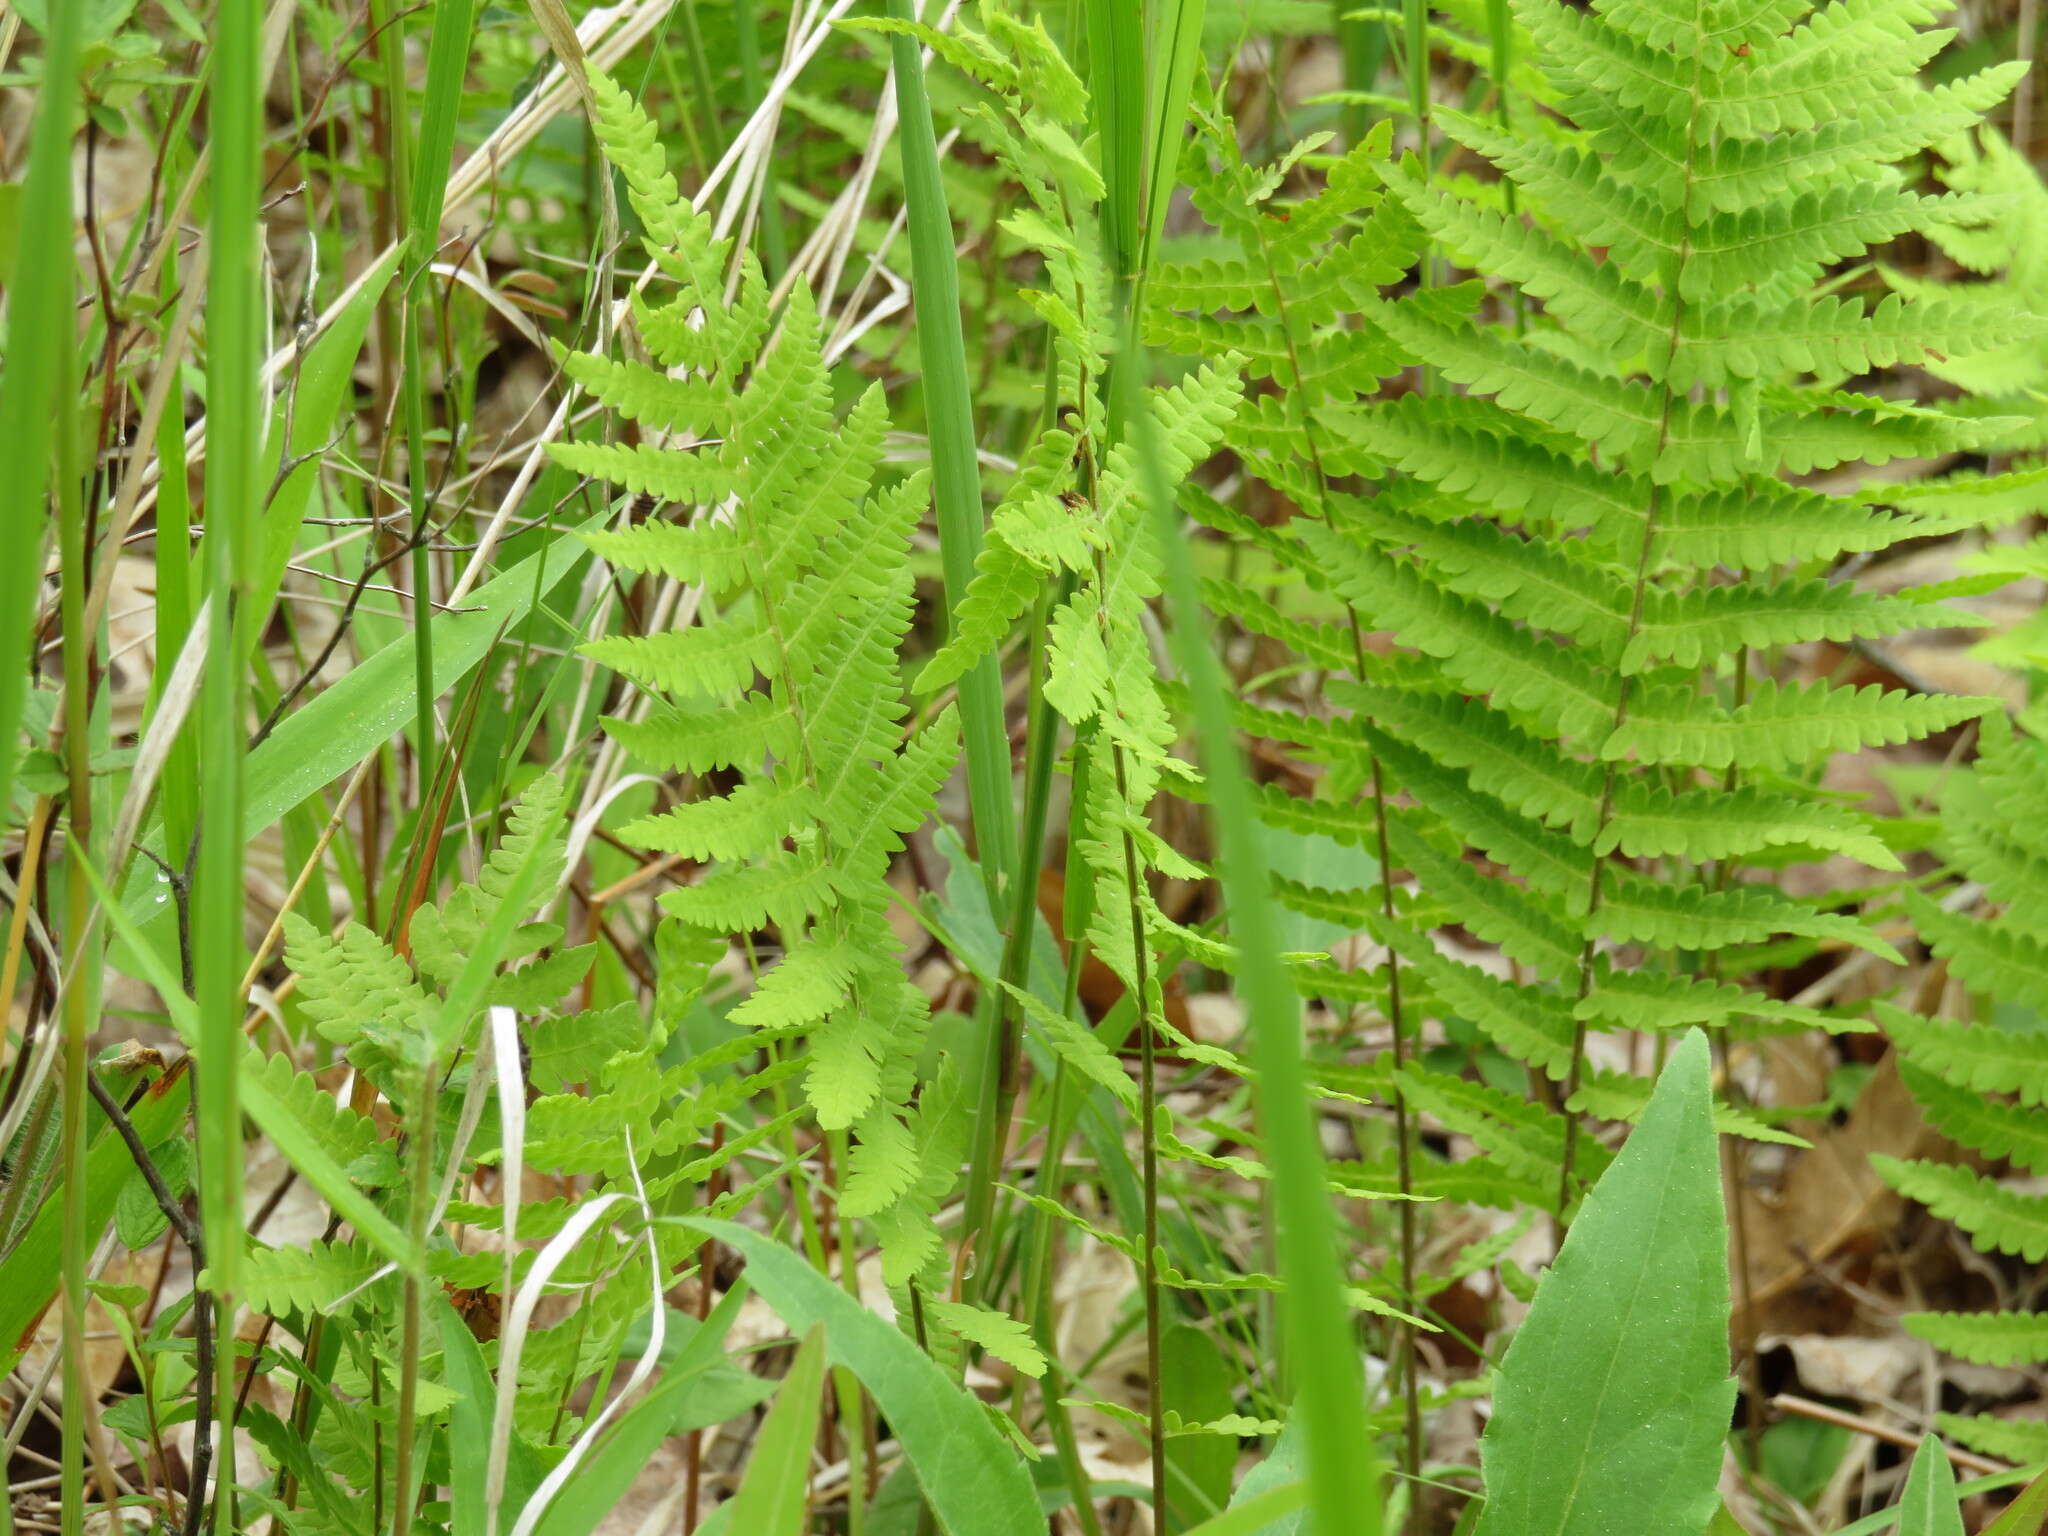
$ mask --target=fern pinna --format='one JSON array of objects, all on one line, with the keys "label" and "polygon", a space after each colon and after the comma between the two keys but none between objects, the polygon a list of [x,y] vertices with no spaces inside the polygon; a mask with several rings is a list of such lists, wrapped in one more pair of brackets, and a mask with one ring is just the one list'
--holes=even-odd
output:
[{"label": "fern pinna", "polygon": [[[1943,41],[1919,0],[1741,8],[1689,0],[1619,0],[1591,9],[1523,0],[1517,6],[1559,120],[1526,137],[1450,111],[1436,122],[1503,180],[1442,182],[1412,158],[1388,165],[1364,146],[1329,167],[1325,192],[1283,208],[1288,169],[1246,171],[1220,124],[1191,170],[1198,205],[1239,254],[1160,275],[1149,322],[1156,341],[1186,352],[1241,333],[1263,380],[1228,434],[1250,473],[1303,515],[1273,519],[1215,502],[1205,515],[1248,548],[1254,577],[1313,585],[1339,601],[1330,624],[1282,618],[1256,579],[1213,583],[1215,604],[1330,673],[1343,720],[1246,701],[1246,728],[1300,745],[1328,765],[1327,794],[1308,804],[1269,794],[1272,819],[1384,852],[1382,888],[1350,893],[1284,886],[1285,900],[1370,930],[1394,958],[1387,981],[1331,977],[1331,1000],[1466,1022],[1533,1071],[1536,1101],[1402,1065],[1389,1087],[1493,1155],[1472,1175],[1415,1174],[1419,1189],[1570,1206],[1603,1156],[1580,1118],[1629,1118],[1647,1085],[1588,1065],[1588,1031],[1831,1024],[1740,981],[1752,946],[1850,944],[1893,953],[1859,918],[1775,889],[1765,869],[1839,853],[1897,871],[1879,828],[1816,784],[1828,755],[1944,731],[1990,703],[1780,676],[1790,647],[1970,621],[1938,587],[1870,596],[1839,568],[1905,539],[1994,515],[2010,479],[1982,478],[1922,509],[1915,483],[1830,492],[1800,482],[1810,472],[1966,451],[2011,427],[2008,419],[1902,404],[1844,386],[1880,369],[1965,353],[2038,328],[2032,317],[1938,296],[1878,301],[1817,289],[1831,268],[1890,238],[1968,213],[1966,199],[1919,194],[1891,164],[1967,123],[2013,84],[2012,66],[1924,92],[1913,71]],[[1448,924],[1496,945],[1514,967],[1504,976],[1450,959],[1431,932]],[[1483,278],[1406,292],[1413,250],[1425,243]],[[1335,226],[1353,229],[1336,258],[1303,262]],[[1426,368],[1404,393],[1375,393],[1405,365]],[[1393,637],[1391,655],[1357,644],[1353,626]]]},{"label": "fern pinna", "polygon": [[[2010,728],[1996,715],[1986,722],[1987,747],[1972,770],[1955,774],[1943,797],[1942,822],[1946,848],[1964,882],[1941,900],[1915,893],[1908,900],[1919,934],[1977,1004],[1974,1019],[1929,1019],[1889,1004],[1878,1005],[1902,1078],[1936,1130],[1992,1165],[1985,1173],[1959,1162],[1874,1156],[1875,1168],[1898,1192],[1959,1227],[1978,1249],[2036,1265],[2048,1256],[2048,1195],[2023,1192],[1997,1173],[2001,1161],[2022,1177],[2048,1173],[2048,949],[2048,744]],[[2005,1366],[2048,1363],[2048,1314],[2025,1310],[1976,1313],[1922,1312],[1903,1318],[1907,1331],[1967,1361]],[[1991,1455],[2032,1462],[2048,1454],[2048,1425],[2001,1417],[1941,1416],[1945,1433]]]}]

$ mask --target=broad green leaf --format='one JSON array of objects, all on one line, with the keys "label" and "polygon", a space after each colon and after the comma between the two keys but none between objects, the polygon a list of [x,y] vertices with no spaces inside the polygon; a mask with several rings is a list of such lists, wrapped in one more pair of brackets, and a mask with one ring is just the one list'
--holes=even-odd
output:
[{"label": "broad green leaf", "polygon": [[1715,1490],[1736,1386],[1729,1372],[1727,1240],[1704,1035],[1694,1029],[1673,1055],[1637,1128],[1584,1205],[1499,1370],[1494,1415],[1481,1446],[1488,1500],[1478,1536],[1699,1536],[1719,1507]]},{"label": "broad green leaf", "polygon": [[802,1536],[808,1501],[808,1461],[817,1429],[825,1371],[824,1324],[812,1324],[751,1448],[746,1472],[735,1499],[731,1522],[750,1536]]},{"label": "broad green leaf", "polygon": [[[1165,1406],[1187,1423],[1218,1419],[1234,1410],[1233,1375],[1209,1331],[1180,1323],[1165,1330],[1162,1352],[1162,1393]],[[1237,1440],[1217,1435],[1176,1436],[1167,1442],[1169,1500],[1180,1520],[1190,1524],[1224,1509],[1229,1503],[1232,1476],[1238,1453]]]},{"label": "broad green leaf", "polygon": [[[86,43],[97,43],[114,34],[136,8],[136,0],[85,0],[78,10],[81,20],[81,40]],[[28,25],[38,33],[47,36],[49,31],[49,0],[17,0],[14,8]],[[75,5],[78,0],[66,0]]]},{"label": "broad green leaf", "polygon": [[746,1259],[748,1280],[794,1332],[825,1323],[831,1362],[852,1370],[869,1390],[913,1466],[942,1530],[953,1536],[1042,1536],[1046,1526],[1029,1474],[981,1407],[906,1337],[767,1235],[727,1221],[697,1218],[684,1223],[732,1247]]},{"label": "broad green leaf", "polygon": [[1760,1468],[1773,1486],[1796,1502],[1812,1503],[1827,1485],[1856,1440],[1852,1432],[1840,1426],[1793,1416],[1770,1426],[1761,1438]]},{"label": "broad green leaf", "polygon": [[1958,1505],[1955,1483],[1949,1460],[1939,1438],[1931,1433],[1923,1439],[1913,1461],[1900,1504],[1899,1536],[1966,1536]]}]

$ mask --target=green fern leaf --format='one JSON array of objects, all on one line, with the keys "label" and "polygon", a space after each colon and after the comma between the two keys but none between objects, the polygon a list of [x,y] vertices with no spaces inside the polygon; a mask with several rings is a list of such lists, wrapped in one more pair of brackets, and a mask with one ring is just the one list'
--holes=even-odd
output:
[{"label": "green fern leaf", "polygon": [[1914,892],[1907,892],[1908,909],[1921,933],[1930,941],[1935,953],[1948,960],[1951,970],[1965,982],[2042,1012],[2048,1012],[2048,940],[2007,925],[1982,923],[1947,911]]},{"label": "green fern leaf", "polygon": [[2014,1093],[2028,1106],[2048,1105],[2048,1034],[1924,1018],[1880,1001],[1875,1007],[1888,1035],[1909,1060],[1954,1086],[1980,1093]]},{"label": "green fern leaf", "polygon": [[1922,1312],[1905,1314],[1900,1321],[1908,1333],[1955,1357],[1980,1364],[1999,1366],[2031,1365],[2048,1361],[2048,1314],[2007,1312],[1984,1314]]},{"label": "green fern leaf", "polygon": [[1031,1337],[1029,1329],[1020,1321],[982,1306],[928,1298],[924,1303],[926,1313],[963,1340],[982,1349],[1024,1375],[1038,1380],[1046,1373],[1047,1362]]},{"label": "green fern leaf", "polygon": [[1931,1122],[1948,1138],[1992,1158],[2006,1158],[2036,1173],[2048,1171],[2048,1117],[2030,1111],[2027,1107],[1988,1099],[1972,1089],[1958,1087],[1909,1059],[1899,1062],[1900,1076]]},{"label": "green fern leaf", "polygon": [[2021,1257],[2032,1265],[2048,1257],[2048,1196],[2022,1195],[1966,1168],[1923,1160],[1904,1160],[1873,1153],[1871,1166],[1899,1193],[1926,1206],[1933,1215],[1954,1222],[1980,1248]]},{"label": "green fern leaf", "polygon": [[1754,686],[1749,701],[1732,709],[1702,704],[1697,695],[1657,685],[1640,691],[1626,720],[1611,732],[1600,748],[1603,759],[1632,758],[1647,764],[1722,769],[1732,766],[1769,770],[1802,766],[1832,754],[1854,752],[1871,745],[1889,745],[1937,733],[1998,706],[1995,700],[1952,695],[1920,696],[1871,684],[1859,688],[1819,683],[1781,685],[1767,678]]}]

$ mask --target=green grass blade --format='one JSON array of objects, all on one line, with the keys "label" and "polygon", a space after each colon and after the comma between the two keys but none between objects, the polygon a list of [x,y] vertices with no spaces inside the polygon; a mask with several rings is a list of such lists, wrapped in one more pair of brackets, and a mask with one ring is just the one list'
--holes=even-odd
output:
[{"label": "green grass blade", "polygon": [[1736,1388],[1729,1371],[1727,1234],[1704,1034],[1694,1029],[1672,1056],[1641,1120],[1612,1166],[1587,1198],[1497,1374],[1495,1413],[1480,1446],[1489,1498],[1478,1536],[1574,1536],[1588,1532],[1702,1530],[1718,1505],[1716,1486]]},{"label": "green grass blade", "polygon": [[[493,1384],[479,1345],[462,1319],[446,1301],[437,1299],[433,1309],[439,1326],[448,1387],[457,1395],[449,1410],[449,1455],[452,1466],[476,1468],[486,1465],[489,1453]],[[486,1519],[481,1479],[459,1477],[452,1487],[451,1536],[486,1536]]]},{"label": "green grass blade", "polygon": [[0,372],[0,442],[15,446],[0,497],[0,827],[12,805],[23,706],[31,670],[29,653],[37,583],[44,566],[43,546],[50,522],[44,501],[51,469],[49,424],[57,413],[60,354],[73,346],[74,268],[71,141],[77,116],[78,7],[58,4],[44,46],[45,87],[40,91],[19,215],[21,232],[8,298],[9,333],[5,370]]},{"label": "green grass blade", "polygon": [[1191,101],[1193,73],[1202,63],[1201,45],[1207,0],[1174,0],[1162,10],[1149,54],[1164,66],[1155,70],[1150,85],[1147,116],[1148,141],[1142,229],[1134,275],[1141,277],[1151,269],[1154,250],[1162,232],[1176,178],[1175,174]]},{"label": "green grass blade", "polygon": [[[1283,967],[1267,857],[1231,719],[1228,693],[1201,605],[1194,567],[1154,445],[1151,416],[1131,397],[1124,413],[1137,430],[1136,445],[1165,566],[1164,587],[1174,650],[1191,698],[1220,856],[1219,865],[1260,1077],[1258,1105],[1277,1221],[1285,1341],[1308,1445],[1313,1506],[1324,1529],[1378,1536],[1382,1517],[1376,1465],[1361,1432],[1364,1386],[1338,1264],[1343,1246],[1331,1206],[1308,1088],[1299,1001]],[[1135,397],[1137,367],[1121,371],[1127,396]],[[1127,348],[1141,363],[1142,355],[1127,330]]]},{"label": "green grass blade", "polygon": [[1145,41],[1140,7],[1121,0],[1086,0],[1090,94],[1096,132],[1100,135],[1105,198],[1101,209],[1108,253],[1115,276],[1134,278],[1139,269],[1141,216],[1144,181],[1144,139],[1146,96]]},{"label": "green grass blade", "polygon": [[[1956,1491],[1959,1499],[2002,1490],[2048,1473],[2048,1468],[2032,1465],[1970,1480],[1958,1485]],[[1901,1510],[1896,1506],[1877,1512],[1835,1532],[1831,1536],[1875,1536],[1879,1533],[1892,1530],[1897,1524]],[[2013,1536],[2008,1532],[2002,1536]]]},{"label": "green grass blade", "polygon": [[[896,33],[891,42],[912,261],[915,330],[923,369],[935,512],[949,614],[965,594],[983,545],[983,516],[970,383],[961,321],[955,238],[939,167],[936,139],[919,47],[912,37]],[[992,902],[999,903],[1015,847],[1010,750],[1004,726],[1001,675],[991,656],[960,679],[960,697],[976,853],[988,880]],[[900,20],[915,19],[910,0],[890,0],[890,14]]]},{"label": "green grass blade", "polygon": [[[949,624],[972,580],[983,545],[984,518],[960,302],[953,227],[947,206],[920,49],[912,37],[897,33],[890,38],[912,259],[912,293],[932,467],[933,495]],[[987,655],[958,681],[974,846],[992,909],[1009,910],[1008,881],[1017,853],[1012,767],[998,660]],[[977,1013],[989,1044],[982,1052],[976,1088],[977,1119],[961,1242],[975,1244],[989,1220],[1004,1122],[1003,1093],[1011,1053],[995,999],[987,993]],[[890,15],[899,20],[915,20],[912,0],[890,0]]]},{"label": "green grass blade", "polygon": [[[411,163],[404,293],[404,375],[402,385],[407,447],[407,474],[415,545],[412,558],[416,692],[415,723],[421,802],[433,780],[436,733],[432,686],[434,630],[430,623],[431,559],[426,539],[428,490],[424,373],[420,344],[420,315],[431,301],[426,270],[438,241],[439,225],[474,16],[474,0],[437,0],[433,13],[425,105],[415,155]],[[404,111],[402,95],[389,104],[394,114]]]},{"label": "green grass blade", "polygon": [[734,1500],[730,1519],[735,1529],[759,1536],[802,1536],[808,1506],[809,1461],[820,1412],[825,1371],[824,1325],[811,1325],[754,1442],[745,1475]]},{"label": "green grass blade", "polygon": [[440,222],[464,80],[469,60],[476,0],[437,0],[433,10],[425,102],[412,166],[409,229],[415,259],[423,263],[430,258]]},{"label": "green grass blade", "polygon": [[1925,1435],[1914,1458],[1900,1504],[1899,1536],[1966,1536],[1958,1505],[1954,1478],[1945,1449],[1936,1435]]},{"label": "green grass blade", "polygon": [[[264,134],[259,73],[261,7],[256,0],[222,0],[215,17],[209,125],[212,206],[206,321],[208,415],[204,551],[209,575],[209,646],[199,701],[199,756],[205,767],[192,910],[197,1013],[197,1138],[200,1210],[213,1289],[221,1299],[218,1315],[229,1318],[243,1236],[242,1202],[240,985],[245,956],[242,815],[243,761],[246,739],[244,662],[233,640],[238,611],[248,592],[250,532],[259,497],[257,457],[262,432],[259,375],[263,354],[259,195]],[[224,1425],[232,1415],[235,1372],[218,1373],[218,1416]],[[232,1479],[223,1477],[218,1496],[232,1499]]]}]

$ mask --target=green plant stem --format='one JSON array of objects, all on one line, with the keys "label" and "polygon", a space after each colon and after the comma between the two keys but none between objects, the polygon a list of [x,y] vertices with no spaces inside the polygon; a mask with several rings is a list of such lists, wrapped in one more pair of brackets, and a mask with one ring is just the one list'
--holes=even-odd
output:
[{"label": "green plant stem", "polygon": [[[193,907],[194,974],[197,988],[199,1196],[217,1318],[231,1319],[243,1236],[239,1026],[243,944],[244,648],[236,643],[249,582],[250,544],[260,497],[257,457],[263,436],[258,379],[262,345],[260,298],[261,83],[259,78],[260,6],[256,0],[223,0],[216,11],[209,127],[213,200],[206,323],[208,376],[206,542],[209,572],[208,649],[200,699],[200,755],[205,767]],[[232,1447],[234,1370],[218,1371],[215,1444]],[[236,1530],[231,1474],[216,1478],[212,1513],[217,1532]]]},{"label": "green plant stem", "polygon": [[1416,124],[1420,159],[1426,171],[1431,163],[1432,107],[1430,84],[1429,12],[1428,0],[1403,0],[1403,9],[1406,57],[1404,61],[1410,108]]},{"label": "green plant stem", "polygon": [[[464,72],[467,68],[474,0],[436,0],[433,13],[426,96],[416,159],[405,156],[401,140],[393,149],[394,160],[407,159],[408,227],[401,284],[404,369],[402,391],[413,546],[411,552],[417,781],[422,806],[433,781],[437,751],[432,626],[432,553],[428,536],[430,512],[426,449],[425,375],[420,330],[431,305],[430,264],[436,244]],[[393,108],[402,122],[405,102],[401,81]]]},{"label": "green plant stem", "polygon": [[[1070,575],[1063,577],[1046,600],[1035,606],[1029,647],[1030,663],[1025,711],[1027,747],[1024,810],[1020,832],[1009,921],[998,977],[1006,984],[991,1004],[999,1013],[998,1042],[1004,1049],[989,1142],[999,1149],[1007,1144],[1014,1115],[1022,1062],[1020,1006],[1009,988],[1027,988],[1037,926],[1037,896],[1042,864],[1060,719],[1044,692],[1046,615],[1070,595],[1074,584]],[[1000,1168],[990,1167],[990,1219],[985,1229],[992,1236],[995,1229],[995,1184]],[[978,1264],[972,1273],[976,1280],[985,1270]],[[965,1292],[971,1297],[979,1286]]]},{"label": "green plant stem", "polygon": [[[920,50],[912,37],[898,33],[890,38],[912,259],[912,298],[924,383],[936,516],[948,613],[955,612],[972,579],[983,541],[983,518],[970,389],[960,311],[957,265]],[[959,684],[972,828],[992,912],[1005,911],[1016,835],[1010,755],[998,662],[990,655],[965,674]],[[985,1241],[1002,1153],[1002,1088],[1016,1044],[1007,1009],[989,1009],[996,1036],[984,1056],[977,1090],[974,1139],[961,1241],[965,1247]],[[916,20],[910,0],[889,0],[892,18]]]},{"label": "green plant stem", "polygon": [[[152,673],[150,705],[154,714],[193,623],[195,587],[190,536],[191,510],[182,413],[166,410],[160,419],[156,441],[160,474],[152,555],[157,583],[156,630],[157,664]],[[170,756],[158,784],[167,849],[189,849],[198,821],[198,787],[201,780],[195,742],[189,731],[181,731],[173,742]],[[168,304],[176,301],[179,277],[175,251],[164,259],[162,298]]]},{"label": "green plant stem", "polygon": [[0,442],[10,445],[11,470],[0,487],[0,828],[10,817],[23,707],[33,669],[32,625],[50,518],[45,503],[53,455],[43,447],[53,418],[60,433],[72,430],[72,402],[63,384],[76,343],[73,327],[74,264],[71,146],[77,109],[76,73],[82,8],[65,3],[50,10],[43,64],[47,84],[39,92],[17,226],[20,234],[8,308],[9,341],[5,369],[0,372]]},{"label": "green plant stem", "polygon": [[[847,1536],[861,1536],[866,1529],[866,1471],[870,1458],[863,1388],[852,1371],[839,1366],[832,1371],[847,1443],[848,1475],[848,1507]],[[838,1249],[842,1287],[855,1302],[861,1302],[858,1262],[859,1252],[853,1220],[842,1213],[836,1187],[833,1192],[833,1209],[837,1219],[836,1244]],[[835,1183],[842,1179],[848,1156],[847,1134],[843,1130],[827,1132]]]},{"label": "green plant stem", "polygon": [[[1659,425],[1654,454],[1661,456],[1667,446],[1677,395],[1667,379],[1680,344],[1686,307],[1680,283],[1690,255],[1692,171],[1697,152],[1700,97],[1699,63],[1694,61],[1685,145],[1685,174],[1680,213],[1682,236],[1671,281],[1673,316],[1667,339],[1665,367],[1659,371]],[[1568,1218],[1582,1114],[1571,1106],[1581,1083],[1585,1054],[1586,1024],[1575,1019],[1572,1049],[1561,1103],[1567,1120],[1556,1211],[1560,1232]],[[1666,489],[1660,482],[1650,489],[1634,575],[1631,605],[1623,642],[1625,648],[1640,630]],[[1611,760],[1606,764],[1592,844],[1597,847],[1611,819],[1619,764]],[[1607,859],[1596,857],[1591,864],[1584,921],[1589,927],[1601,908]],[[1594,984],[1595,944],[1589,935],[1581,946],[1576,1002],[1584,1002]],[[1611,729],[1619,730],[1627,719],[1635,679],[1633,673],[1620,679]]]}]

